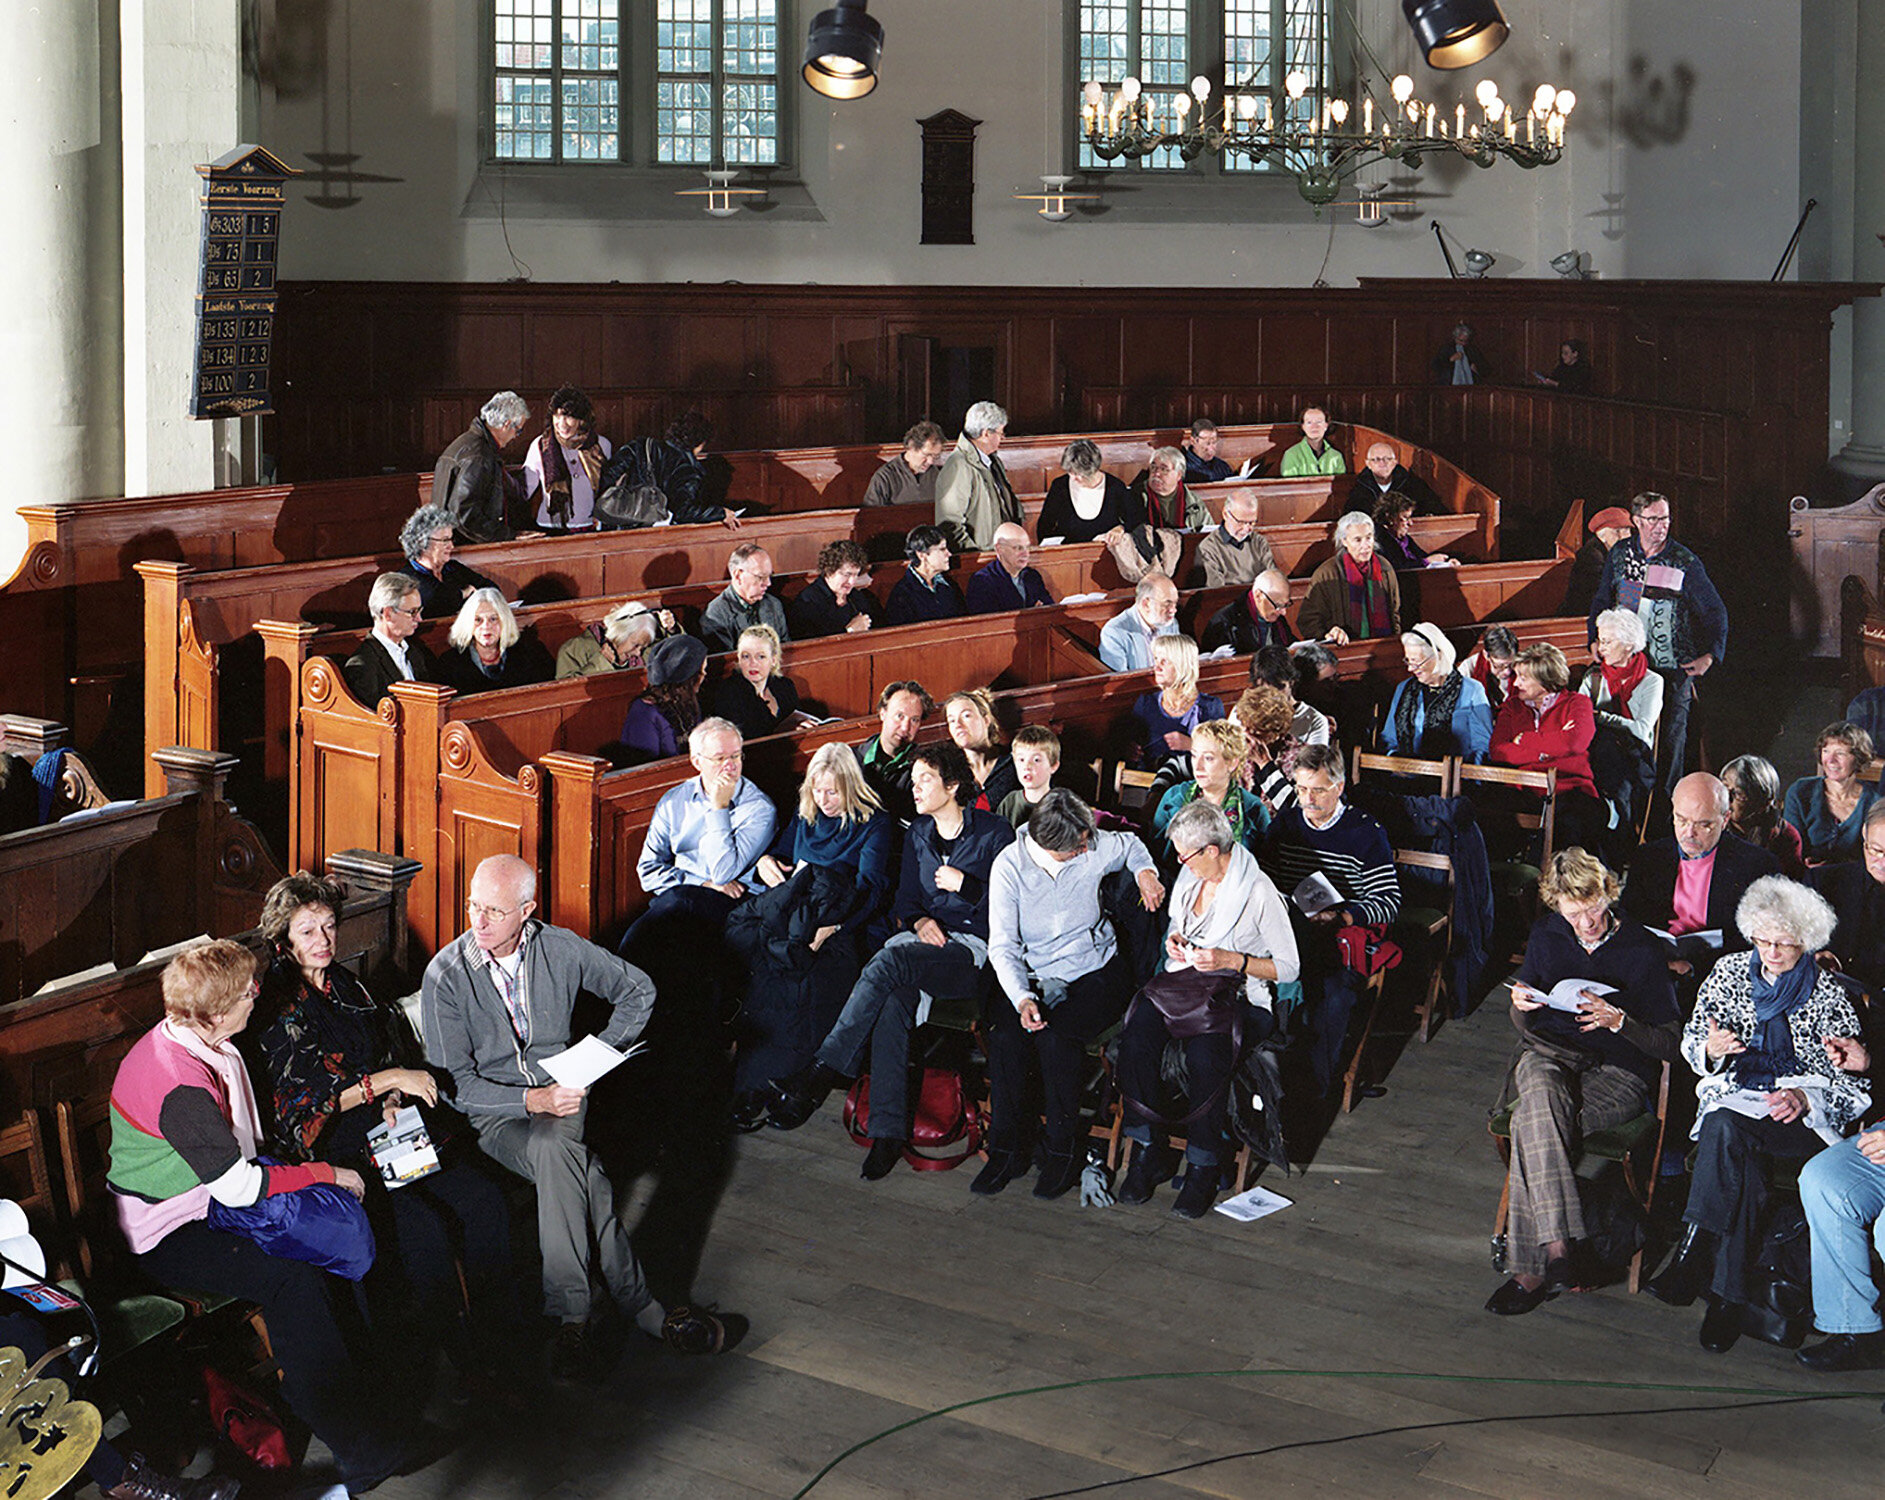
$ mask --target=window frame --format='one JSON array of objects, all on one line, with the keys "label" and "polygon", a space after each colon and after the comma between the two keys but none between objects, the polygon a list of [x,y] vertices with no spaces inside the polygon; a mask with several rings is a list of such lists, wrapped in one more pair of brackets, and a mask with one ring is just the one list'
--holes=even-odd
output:
[{"label": "window frame", "polygon": [[[706,162],[659,161],[656,125],[658,90],[655,6],[639,0],[621,0],[618,24],[617,105],[617,157],[607,158],[498,156],[496,149],[496,4],[480,4],[479,86],[482,92],[479,138],[480,165],[512,171],[619,173],[625,170],[694,178],[712,168],[790,176],[796,164],[797,111],[791,35],[797,11],[791,0],[776,0],[778,37],[775,54],[775,156],[772,162],[724,161],[723,87],[728,77],[722,70],[725,0],[712,0],[716,11],[710,96],[714,117],[714,157]],[[553,53],[550,67],[553,152],[562,152],[561,56],[560,25],[563,0],[553,0]]]},{"label": "window frame", "polygon": [[[1216,182],[1285,183],[1295,192],[1295,175],[1274,169],[1228,166],[1220,153],[1203,152],[1192,162],[1158,166],[1126,160],[1081,164],[1083,138],[1078,121],[1079,104],[1087,78],[1082,75],[1080,4],[1075,0],[1065,7],[1066,98],[1072,102],[1064,125],[1067,159],[1076,173],[1102,178],[1115,172],[1147,184],[1208,179]],[[1222,0],[1187,0],[1188,14],[1186,83],[1201,74],[1212,81],[1211,108],[1220,108],[1225,91],[1227,42]],[[1332,78],[1331,97],[1346,97],[1357,108],[1358,81],[1353,60],[1357,31],[1356,0],[1323,0],[1328,10],[1328,67]],[[1285,98],[1283,82],[1287,64],[1272,66],[1268,89],[1274,111],[1280,111]],[[1142,0],[1117,0],[1130,6],[1136,19]],[[1143,82],[1143,58],[1139,70],[1129,70]]]}]

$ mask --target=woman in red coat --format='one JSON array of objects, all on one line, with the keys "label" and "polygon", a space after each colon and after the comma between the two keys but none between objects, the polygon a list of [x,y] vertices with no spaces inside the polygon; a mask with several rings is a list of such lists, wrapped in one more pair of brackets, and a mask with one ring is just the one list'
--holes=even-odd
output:
[{"label": "woman in red coat", "polygon": [[1566,658],[1556,646],[1538,643],[1520,653],[1513,674],[1512,691],[1501,708],[1494,725],[1488,757],[1489,763],[1528,769],[1557,769],[1556,848],[1579,846],[1595,853],[1609,824],[1607,806],[1598,796],[1588,755],[1595,732],[1595,718],[1590,699],[1569,690],[1570,674]]}]

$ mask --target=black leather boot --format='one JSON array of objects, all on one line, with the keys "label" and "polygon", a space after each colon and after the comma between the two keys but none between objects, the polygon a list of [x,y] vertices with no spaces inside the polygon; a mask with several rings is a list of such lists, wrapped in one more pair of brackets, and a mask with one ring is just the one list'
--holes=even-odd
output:
[{"label": "black leather boot", "polygon": [[1685,1307],[1691,1305],[1704,1289],[1713,1269],[1717,1238],[1713,1232],[1703,1230],[1691,1223],[1685,1223],[1683,1235],[1671,1259],[1659,1274],[1647,1284],[1647,1289],[1660,1300],[1672,1306]]},{"label": "black leather boot", "polygon": [[815,1062],[782,1079],[769,1082],[768,1121],[775,1129],[791,1130],[802,1126],[823,1103],[833,1089],[847,1081],[844,1076],[821,1062]]}]

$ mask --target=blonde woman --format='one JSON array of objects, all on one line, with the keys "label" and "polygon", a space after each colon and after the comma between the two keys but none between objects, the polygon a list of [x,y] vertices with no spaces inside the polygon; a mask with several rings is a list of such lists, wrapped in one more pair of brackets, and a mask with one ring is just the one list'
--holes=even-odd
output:
[{"label": "blonde woman", "polygon": [[966,797],[966,805],[985,811],[996,811],[1007,796],[1020,789],[1019,777],[1011,756],[1005,752],[1005,742],[996,714],[993,698],[988,689],[959,690],[944,701],[943,709],[950,737],[967,759],[975,785],[974,794]]},{"label": "blonde woman", "polygon": [[[1632,1120],[1648,1108],[1662,1065],[1677,1057],[1681,1014],[1658,940],[1644,926],[1615,909],[1622,882],[1595,857],[1576,847],[1559,850],[1543,873],[1538,892],[1547,912],[1536,922],[1511,989],[1513,1020],[1522,1041],[1505,1089],[1512,1100],[1508,1253],[1514,1275],[1494,1292],[1485,1307],[1496,1315],[1523,1315],[1562,1291],[1589,1280],[1575,1260],[1586,1230],[1572,1155],[1583,1134]],[[1588,981],[1575,1011],[1553,1009],[1544,997],[1567,978]]]},{"label": "blonde woman", "polygon": [[755,870],[762,892],[736,910],[727,927],[727,941],[747,962],[751,981],[739,1024],[734,1123],[744,1129],[756,1129],[765,1121],[767,1081],[805,1067],[836,1019],[862,969],[861,929],[885,906],[892,886],[891,854],[894,825],[867,784],[853,750],[837,741],[817,748],[801,784],[797,811]]},{"label": "blonde woman", "polygon": [[1201,723],[1225,718],[1223,700],[1199,691],[1199,653],[1194,639],[1182,634],[1155,637],[1150,645],[1154,690],[1140,695],[1132,707],[1139,734],[1137,760],[1142,769],[1155,767],[1171,756],[1189,753],[1192,735]]},{"label": "blonde woman", "polygon": [[467,597],[457,613],[448,635],[450,649],[440,658],[440,678],[462,695],[550,681],[555,664],[533,635],[523,635],[510,606],[496,588],[481,587]]},{"label": "blonde woman", "polygon": [[1153,818],[1154,852],[1169,862],[1177,856],[1168,842],[1161,852],[1159,841],[1167,838],[1172,820],[1182,809],[1197,802],[1211,803],[1225,814],[1234,840],[1254,854],[1269,822],[1269,813],[1262,800],[1243,786],[1250,746],[1243,727],[1233,718],[1201,722],[1193,736],[1191,750],[1193,778],[1170,788],[1160,800]]},{"label": "blonde woman", "polygon": [[783,674],[783,647],[780,637],[769,625],[755,625],[746,627],[735,640],[735,671],[719,680],[711,695],[708,713],[726,718],[739,729],[745,742],[778,732],[799,709],[798,689]]}]

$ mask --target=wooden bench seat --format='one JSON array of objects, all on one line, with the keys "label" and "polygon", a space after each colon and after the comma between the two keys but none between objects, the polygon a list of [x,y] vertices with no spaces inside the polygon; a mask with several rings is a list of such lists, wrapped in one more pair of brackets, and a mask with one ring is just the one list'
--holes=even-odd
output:
[{"label": "wooden bench seat", "polygon": [[[429,867],[411,902],[415,931],[424,945],[436,940],[438,913],[454,921],[472,868],[487,854],[511,851],[536,862],[543,854],[543,771],[557,755],[576,756],[598,778],[609,768],[594,752],[617,737],[629,703],[643,689],[639,672],[625,672],[458,698],[448,687],[401,683],[377,706],[355,702],[331,659],[316,658],[301,671],[289,843],[291,862],[313,868],[329,849],[358,845],[387,848],[419,860]],[[1044,691],[1052,703],[1067,680],[1098,679],[1092,692],[1111,724],[1130,710],[1131,697],[1114,704],[1117,693],[1145,691],[1146,673],[1102,677],[1094,668],[1099,628],[1129,602],[1124,594],[1085,603],[902,627],[804,643],[793,649],[789,671],[805,697],[818,700],[848,725],[871,722],[877,695],[888,682],[915,677],[939,697],[958,688],[992,683],[1008,692]],[[1444,629],[1547,616],[1562,597],[1568,561],[1488,563],[1454,570],[1450,592],[1429,617]],[[1396,638],[1343,648],[1351,674],[1399,674],[1402,650]],[[1194,627],[1237,591],[1193,590],[1181,599],[1180,624]],[[1205,664],[1205,685],[1241,689],[1248,661],[1232,658]],[[793,756],[831,736],[816,728],[793,738]]]}]

